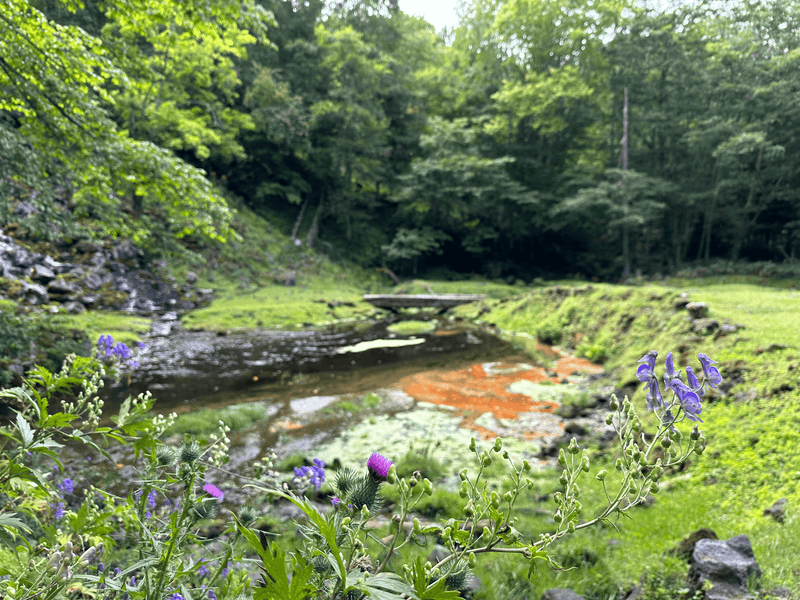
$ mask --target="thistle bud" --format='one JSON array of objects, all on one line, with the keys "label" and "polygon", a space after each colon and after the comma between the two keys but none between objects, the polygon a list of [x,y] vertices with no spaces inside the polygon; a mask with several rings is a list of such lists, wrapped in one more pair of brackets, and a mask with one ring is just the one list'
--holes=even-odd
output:
[{"label": "thistle bud", "polygon": [[500,452],[502,449],[502,439],[499,437],[495,439],[493,447],[494,452]]},{"label": "thistle bud", "polygon": [[601,470],[597,473],[595,478],[599,481],[603,481],[605,478],[607,474],[607,470],[603,469],[604,470]]},{"label": "thistle bud", "polygon": [[568,448],[568,452],[572,454],[576,454],[580,452],[580,448],[578,445],[576,438],[573,437],[570,441]]},{"label": "thistle bud", "polygon": [[197,441],[192,441],[191,443],[182,445],[180,452],[180,458],[183,463],[190,464],[194,463],[202,454],[202,449]]}]

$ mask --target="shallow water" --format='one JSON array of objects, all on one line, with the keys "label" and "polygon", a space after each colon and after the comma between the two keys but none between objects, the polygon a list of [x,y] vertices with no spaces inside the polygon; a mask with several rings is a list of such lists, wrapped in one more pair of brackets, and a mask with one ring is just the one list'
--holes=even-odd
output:
[{"label": "shallow water", "polygon": [[[156,397],[158,412],[181,411],[204,407],[216,407],[245,402],[267,401],[286,406],[290,400],[307,396],[359,393],[395,385],[404,377],[430,369],[460,369],[476,362],[531,360],[515,351],[511,344],[482,330],[459,326],[444,319],[437,319],[435,331],[407,335],[392,333],[386,328],[397,320],[377,322],[365,328],[314,330],[292,332],[257,330],[220,336],[210,332],[180,332],[168,337],[151,339],[141,361],[141,367],[133,373],[129,382],[112,390],[112,401],[147,390]],[[357,351],[341,351],[349,346]],[[376,346],[360,351],[364,346]]]}]

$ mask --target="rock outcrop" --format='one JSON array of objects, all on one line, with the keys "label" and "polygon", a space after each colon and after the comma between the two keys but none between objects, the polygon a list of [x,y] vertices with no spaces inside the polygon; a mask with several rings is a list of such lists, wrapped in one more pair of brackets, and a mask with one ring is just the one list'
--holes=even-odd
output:
[{"label": "rock outcrop", "polygon": [[208,304],[212,298],[212,290],[195,287],[198,278],[195,273],[189,273],[186,284],[177,287],[165,276],[158,276],[159,265],[146,264],[143,252],[127,240],[102,245],[94,241],[82,240],[73,245],[71,254],[65,253],[58,260],[46,254],[34,252],[17,244],[10,236],[0,232],[0,297],[7,297],[32,306],[39,306],[58,303],[69,313],[77,314],[87,309],[120,310],[136,314],[149,315],[168,312],[181,312]]},{"label": "rock outcrop", "polygon": [[743,534],[727,540],[701,539],[696,542],[692,555],[689,576],[693,590],[705,590],[705,599],[710,600],[743,600],[752,598],[746,585],[761,576],[761,570],[756,560],[748,537]]}]

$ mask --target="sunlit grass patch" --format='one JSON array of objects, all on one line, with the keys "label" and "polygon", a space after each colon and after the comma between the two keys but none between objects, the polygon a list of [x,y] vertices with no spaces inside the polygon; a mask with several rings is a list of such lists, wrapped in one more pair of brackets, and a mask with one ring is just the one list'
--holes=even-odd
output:
[{"label": "sunlit grass patch", "polygon": [[234,405],[222,408],[204,408],[190,412],[179,414],[174,424],[166,431],[166,435],[181,434],[188,434],[202,436],[216,432],[219,428],[219,421],[223,422],[233,431],[245,429],[258,421],[270,418],[274,413],[274,407],[265,402],[250,403]]},{"label": "sunlit grass patch", "polygon": [[83,330],[93,342],[101,335],[110,334],[117,341],[121,341],[129,345],[140,339],[150,331],[151,319],[115,311],[87,311],[80,314],[74,315],[60,314],[54,317],[54,321],[67,327]]}]

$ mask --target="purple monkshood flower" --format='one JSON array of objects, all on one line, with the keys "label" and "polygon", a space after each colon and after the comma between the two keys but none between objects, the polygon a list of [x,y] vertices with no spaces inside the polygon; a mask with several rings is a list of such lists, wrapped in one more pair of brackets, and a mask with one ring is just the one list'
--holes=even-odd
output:
[{"label": "purple monkshood flower", "polygon": [[367,467],[370,474],[382,481],[386,480],[389,471],[393,463],[387,458],[377,453],[373,453],[367,461]]},{"label": "purple monkshood flower", "polygon": [[203,487],[203,490],[210,495],[220,501],[224,498],[224,492],[222,491],[216,486],[207,482]]},{"label": "purple monkshood flower", "polygon": [[655,360],[658,354],[656,351],[650,351],[638,362],[645,363],[639,366],[636,373],[637,379],[645,384],[645,389],[647,389],[646,402],[647,410],[655,410],[665,405],[659,388],[657,376],[655,374]]},{"label": "purple monkshood flower", "polygon": [[693,421],[703,422],[697,415],[701,413],[702,409],[699,396],[682,381],[673,382],[672,388],[679,400],[684,411],[689,419]]},{"label": "purple monkshood flower", "polygon": [[221,576],[222,578],[226,578],[230,572],[230,562],[228,562],[221,572]]},{"label": "purple monkshood flower", "polygon": [[208,590],[207,594],[209,599],[210,600],[217,600],[217,597],[213,590]]},{"label": "purple monkshood flower", "polygon": [[145,344],[140,340],[136,342],[137,345],[140,350],[144,350],[145,348]]},{"label": "purple monkshood flower", "polygon": [[114,570],[115,575],[120,576],[122,572],[120,568],[119,567],[115,567]]},{"label": "purple monkshood flower", "polygon": [[337,509],[338,509],[341,503],[341,502],[340,498],[336,497],[332,497],[331,500],[331,502],[334,508]]},{"label": "purple monkshood flower", "polygon": [[63,491],[70,494],[73,492],[74,486],[74,482],[70,478],[66,478],[60,482],[58,487]]},{"label": "purple monkshood flower", "polygon": [[326,479],[325,472],[325,462],[318,458],[314,458],[312,466],[305,466],[294,468],[295,479],[308,479],[309,484],[315,486],[318,491]]},{"label": "purple monkshood flower", "polygon": [[64,502],[57,502],[50,505],[53,510],[53,515],[54,519],[59,520],[64,517]]},{"label": "purple monkshood flower", "polygon": [[716,389],[718,385],[722,382],[722,378],[718,369],[711,364],[715,364],[718,362],[711,359],[704,353],[699,353],[698,358],[701,362],[705,378],[705,384],[712,388]]},{"label": "purple monkshood flower", "polygon": [[666,367],[666,371],[663,378],[664,382],[665,390],[669,389],[673,389],[673,385],[677,382],[681,381],[681,374],[680,370],[676,371],[674,367],[672,352],[668,352],[665,362]]},{"label": "purple monkshood flower", "polygon": [[184,600],[184,598],[180,593],[176,592],[172,594],[171,593],[170,600]]},{"label": "purple monkshood flower", "polygon": [[687,366],[686,369],[688,385],[698,396],[704,396],[705,390],[698,381],[695,375],[691,366]]},{"label": "purple monkshood flower", "polygon": [[204,564],[203,566],[202,564],[198,570],[198,575],[202,578],[208,576],[209,572],[207,566]]},{"label": "purple monkshood flower", "polygon": [[147,500],[147,504],[150,509],[154,509],[156,506],[156,502],[157,494],[156,490],[152,490],[148,493]]}]

